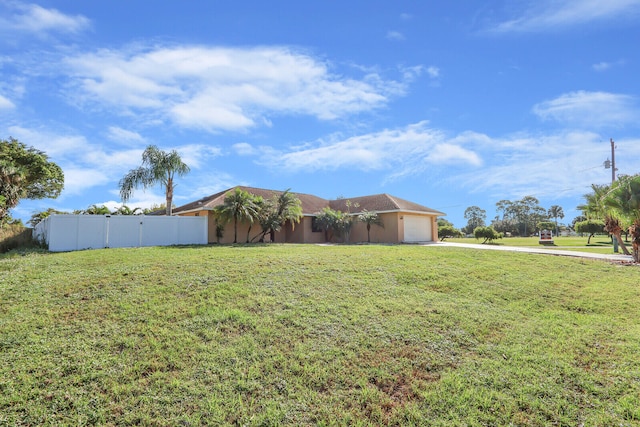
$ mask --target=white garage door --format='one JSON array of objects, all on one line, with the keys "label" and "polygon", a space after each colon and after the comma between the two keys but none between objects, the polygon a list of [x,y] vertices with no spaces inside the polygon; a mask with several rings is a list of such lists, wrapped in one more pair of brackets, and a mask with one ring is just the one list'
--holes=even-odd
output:
[{"label": "white garage door", "polygon": [[429,217],[419,216],[404,215],[404,242],[422,242],[431,241],[432,239],[431,219]]}]

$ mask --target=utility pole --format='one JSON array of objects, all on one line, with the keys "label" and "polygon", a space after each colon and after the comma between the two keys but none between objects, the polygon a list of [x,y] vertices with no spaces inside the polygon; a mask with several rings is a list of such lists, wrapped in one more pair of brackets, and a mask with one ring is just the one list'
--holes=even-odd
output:
[{"label": "utility pole", "polygon": [[612,185],[615,181],[616,177],[615,155],[615,144],[613,139],[611,137],[610,141],[611,145],[611,153],[612,159],[611,163],[612,175]]},{"label": "utility pole", "polygon": [[[615,182],[616,178],[615,154],[615,145],[614,141],[611,137],[610,139],[611,147],[611,152],[612,158],[611,162],[612,176],[612,187]],[[614,253],[618,253],[618,242],[616,237],[612,235],[612,240]]]}]

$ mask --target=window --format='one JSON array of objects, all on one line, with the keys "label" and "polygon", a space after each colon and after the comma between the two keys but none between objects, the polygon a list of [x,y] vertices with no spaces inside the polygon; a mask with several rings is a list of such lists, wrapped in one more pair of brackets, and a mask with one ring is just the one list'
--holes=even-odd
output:
[{"label": "window", "polygon": [[322,228],[319,225],[317,221],[317,217],[313,216],[315,217],[312,217],[312,221],[311,226],[312,232],[323,232]]}]

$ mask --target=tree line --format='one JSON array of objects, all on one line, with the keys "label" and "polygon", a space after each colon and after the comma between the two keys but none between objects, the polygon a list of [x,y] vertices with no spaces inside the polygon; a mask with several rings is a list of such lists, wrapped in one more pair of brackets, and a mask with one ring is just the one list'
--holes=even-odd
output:
[{"label": "tree line", "polygon": [[[526,196],[519,200],[501,200],[495,204],[497,214],[490,225],[496,232],[514,236],[528,236],[544,229],[554,230],[556,236],[559,230],[558,219],[564,219],[564,212],[562,206],[554,205],[547,209],[540,206],[538,199],[532,196]],[[465,234],[473,234],[475,229],[479,227],[486,227],[487,214],[485,210],[477,206],[469,206],[464,213],[464,217],[467,221],[467,225],[461,228],[461,232]]]}]

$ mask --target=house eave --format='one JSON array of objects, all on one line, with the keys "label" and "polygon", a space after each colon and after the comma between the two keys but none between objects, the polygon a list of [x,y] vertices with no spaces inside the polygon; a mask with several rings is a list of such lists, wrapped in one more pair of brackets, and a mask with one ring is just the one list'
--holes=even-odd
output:
[{"label": "house eave", "polygon": [[[428,211],[430,212],[424,211],[410,210],[396,209],[391,210],[377,211],[371,211],[379,214],[394,213],[413,214],[433,216],[443,216],[447,214],[437,211]],[[303,216],[308,217],[314,217],[318,215],[318,213],[304,213]],[[350,215],[358,215],[362,213],[362,211],[350,213]]]},{"label": "house eave", "polygon": [[192,213],[206,211],[213,211],[214,209],[215,208],[205,207],[200,207],[202,208],[191,209],[178,212],[173,212],[174,215],[178,215],[188,213]]}]

